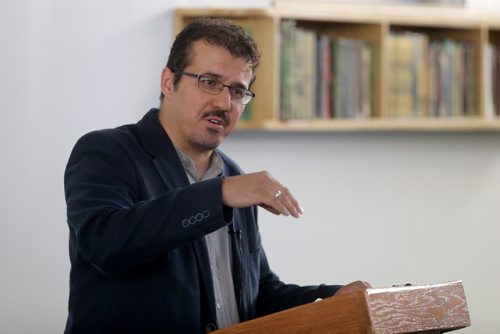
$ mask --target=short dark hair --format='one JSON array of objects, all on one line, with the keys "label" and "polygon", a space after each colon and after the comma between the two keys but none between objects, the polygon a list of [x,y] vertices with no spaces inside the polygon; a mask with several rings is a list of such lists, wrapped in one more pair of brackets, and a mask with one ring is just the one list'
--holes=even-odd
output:
[{"label": "short dark hair", "polygon": [[[226,48],[233,56],[245,58],[253,72],[252,79],[250,85],[255,81],[255,70],[259,63],[260,54],[256,43],[242,27],[225,18],[216,18],[202,17],[194,20],[187,25],[176,37],[171,49],[167,64],[166,66],[175,74],[174,79],[174,86],[178,84],[184,70],[191,62],[192,55],[191,51],[193,43],[199,40],[204,40],[209,44]],[[163,92],[159,98],[163,101]]]}]

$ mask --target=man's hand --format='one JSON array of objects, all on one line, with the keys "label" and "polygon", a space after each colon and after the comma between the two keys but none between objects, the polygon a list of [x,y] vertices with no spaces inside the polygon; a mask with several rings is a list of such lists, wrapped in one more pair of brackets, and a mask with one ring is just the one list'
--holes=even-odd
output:
[{"label": "man's hand", "polygon": [[287,216],[291,215],[296,218],[300,217],[303,211],[298,202],[293,196],[289,190],[275,179],[266,171],[254,173],[224,178],[222,185],[222,191],[223,203],[228,206],[235,208],[240,208],[254,205],[258,205],[271,212],[278,215],[281,214]]}]

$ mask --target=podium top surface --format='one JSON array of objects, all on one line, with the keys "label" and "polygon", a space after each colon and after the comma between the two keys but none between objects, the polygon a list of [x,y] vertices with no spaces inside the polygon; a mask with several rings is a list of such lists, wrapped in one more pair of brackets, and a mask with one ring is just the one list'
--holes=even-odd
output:
[{"label": "podium top surface", "polygon": [[447,331],[470,326],[470,319],[462,282],[458,281],[431,285],[395,287],[380,289],[366,289],[366,300],[371,322],[371,328],[374,333],[402,333],[431,330]]},{"label": "podium top surface", "polygon": [[261,333],[286,334],[312,333],[316,334],[349,333],[359,334],[376,333],[440,333],[470,326],[470,319],[463,287],[461,280],[453,282],[416,286],[405,286],[385,288],[371,288],[364,291],[357,291],[334,296],[321,301],[300,306],[242,323],[217,331],[216,334]]}]

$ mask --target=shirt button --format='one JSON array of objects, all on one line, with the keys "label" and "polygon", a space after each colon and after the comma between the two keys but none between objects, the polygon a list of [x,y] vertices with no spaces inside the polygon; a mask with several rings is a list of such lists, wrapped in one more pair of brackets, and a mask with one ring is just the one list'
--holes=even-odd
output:
[{"label": "shirt button", "polygon": [[220,303],[217,303],[216,305],[217,309],[220,309],[221,307]]},{"label": "shirt button", "polygon": [[215,324],[214,323],[211,323],[207,324],[205,329],[207,333],[208,332],[212,332],[216,330],[217,328]]}]

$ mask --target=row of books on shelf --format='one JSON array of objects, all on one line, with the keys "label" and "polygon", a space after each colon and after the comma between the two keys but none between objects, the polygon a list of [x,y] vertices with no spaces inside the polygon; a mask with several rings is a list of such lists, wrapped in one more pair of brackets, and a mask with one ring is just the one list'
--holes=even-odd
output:
[{"label": "row of books on shelf", "polygon": [[280,116],[281,120],[297,119],[360,117],[370,117],[373,113],[373,92],[374,48],[372,43],[368,41],[345,38],[332,39],[328,36],[297,27],[294,20],[284,20],[281,27],[280,98]]},{"label": "row of books on shelf", "polygon": [[[345,38],[335,38],[299,27],[294,20],[284,20],[281,25],[280,80],[280,120],[297,119],[369,118],[374,116],[374,70],[376,58],[375,45],[368,40]],[[388,118],[419,117],[454,117],[479,115],[477,99],[476,52],[472,44],[466,41],[451,39],[431,39],[426,33],[407,32],[392,32],[387,40],[387,59],[383,60],[387,65],[387,87],[381,87],[386,93],[386,106],[382,107],[380,116]],[[488,50],[486,64],[487,77],[485,91],[491,92],[486,99],[492,115],[500,115],[500,48],[490,45]]]},{"label": "row of books on shelf", "polygon": [[447,39],[430,41],[428,35],[421,33],[406,32],[402,33],[392,33],[388,40],[388,96],[387,117],[435,117],[472,116],[476,111],[475,96],[474,49],[471,44],[463,41]]}]

